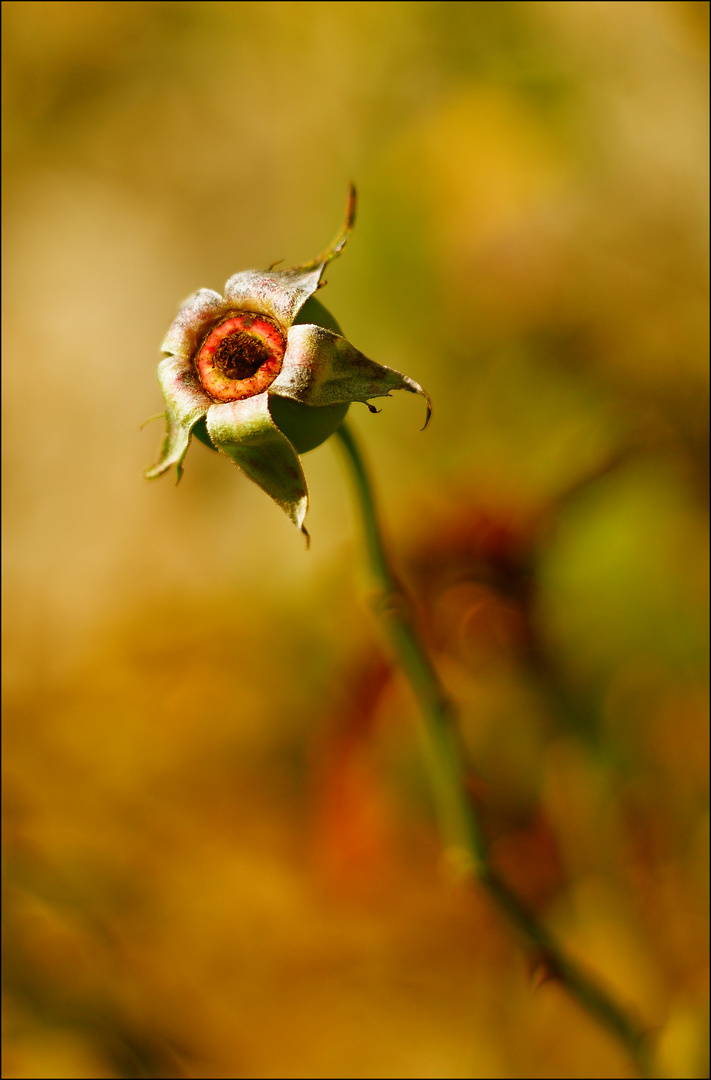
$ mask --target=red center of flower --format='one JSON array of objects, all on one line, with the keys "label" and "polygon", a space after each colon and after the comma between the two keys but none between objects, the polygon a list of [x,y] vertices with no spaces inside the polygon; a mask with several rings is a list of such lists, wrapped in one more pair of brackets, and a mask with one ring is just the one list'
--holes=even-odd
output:
[{"label": "red center of flower", "polygon": [[220,402],[244,399],[263,392],[274,380],[281,370],[286,344],[284,337],[275,323],[265,317],[250,313],[241,312],[235,314],[214,328],[205,340],[197,356],[196,365],[203,387],[213,399]]}]

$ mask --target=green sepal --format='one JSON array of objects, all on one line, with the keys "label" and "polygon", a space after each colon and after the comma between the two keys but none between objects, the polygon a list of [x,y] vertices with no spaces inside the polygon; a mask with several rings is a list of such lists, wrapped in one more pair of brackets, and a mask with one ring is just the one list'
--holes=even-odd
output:
[{"label": "green sepal", "polygon": [[223,318],[230,310],[230,305],[214,290],[203,288],[190,296],[181,306],[161,346],[161,351],[189,359],[194,356],[201,341],[207,332]]},{"label": "green sepal", "polygon": [[188,448],[191,431],[196,423],[206,414],[211,405],[211,400],[202,389],[189,361],[177,356],[170,356],[161,361],[158,367],[158,377],[166,404],[166,434],[158,463],[144,472],[147,479],[159,477],[172,466],[176,465],[178,482],[182,474],[182,462]]},{"label": "green sepal", "polygon": [[[331,436],[344,420],[349,408],[348,404],[331,405],[319,408],[315,408],[277,395],[270,395],[270,410],[273,418],[282,432],[286,435],[300,454],[305,453],[319,446]],[[341,335],[343,331],[330,311],[324,307],[316,297],[312,296],[305,302],[293,324],[315,324]]]},{"label": "green sepal", "polygon": [[355,190],[351,184],[344,224],[325,250],[308,263],[282,270],[254,271],[243,271],[232,276],[227,282],[225,288],[225,299],[231,307],[268,316],[287,328],[294,323],[301,309],[320,286],[323,272],[327,264],[339,255],[344,247],[355,220]]},{"label": "green sepal", "polygon": [[292,326],[288,333],[288,343],[282,370],[270,387],[270,393],[315,407],[347,403],[358,401],[366,403],[374,397],[389,396],[392,390],[404,390],[422,395],[427,401],[427,424],[431,410],[429,396],[416,381],[401,373],[371,360],[352,346],[344,337],[317,325],[300,324]]},{"label": "green sepal", "polygon": [[300,461],[294,448],[288,439],[275,424],[270,413],[267,392],[241,401],[212,404],[207,415],[207,428],[211,441],[223,453],[230,457],[240,469],[275,501],[309,539],[303,524],[308,505],[308,491]]}]

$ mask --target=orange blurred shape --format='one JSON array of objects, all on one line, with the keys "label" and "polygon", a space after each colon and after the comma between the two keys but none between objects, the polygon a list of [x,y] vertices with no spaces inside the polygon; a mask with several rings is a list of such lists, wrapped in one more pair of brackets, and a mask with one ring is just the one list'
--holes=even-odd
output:
[{"label": "orange blurred shape", "polygon": [[387,794],[388,780],[381,775],[373,744],[378,704],[391,679],[391,667],[383,658],[375,657],[365,662],[349,681],[350,694],[335,711],[334,726],[324,745],[319,748],[314,777],[314,854],[317,867],[328,886],[338,891],[368,890],[382,879],[385,869],[392,864],[391,853],[395,846],[391,811]]},{"label": "orange blurred shape", "polygon": [[490,856],[492,864],[515,893],[536,911],[544,911],[564,886],[565,880],[562,862],[556,837],[549,821],[543,814],[537,813],[521,824],[513,825],[490,844]]},{"label": "orange blurred shape", "polygon": [[464,581],[446,588],[435,601],[433,614],[435,632],[443,650],[471,663],[480,660],[487,662],[512,655],[517,656],[527,647],[529,634],[526,615],[519,605],[509,601],[488,585],[474,581]]}]

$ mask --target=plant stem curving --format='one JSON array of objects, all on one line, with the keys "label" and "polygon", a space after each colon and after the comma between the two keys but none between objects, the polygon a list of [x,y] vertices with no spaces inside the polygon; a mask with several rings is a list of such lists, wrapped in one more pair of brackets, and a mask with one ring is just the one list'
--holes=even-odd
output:
[{"label": "plant stem curving", "polygon": [[477,880],[500,911],[518,932],[530,952],[549,977],[557,978],[584,1010],[593,1017],[625,1047],[641,1077],[653,1077],[647,1035],[637,1021],[626,1011],[593,976],[569,957],[555,937],[502,880],[490,863],[486,840],[465,784],[467,768],[458,728],[455,707],[448,696],[419,636],[409,596],[390,565],[381,530],[374,493],[361,452],[348,426],[344,423],[336,432],[349,467],[364,532],[370,571],[376,590],[373,606],[385,625],[395,655],[414,692],[421,711],[427,750],[427,759],[439,823],[449,857],[462,873]]}]

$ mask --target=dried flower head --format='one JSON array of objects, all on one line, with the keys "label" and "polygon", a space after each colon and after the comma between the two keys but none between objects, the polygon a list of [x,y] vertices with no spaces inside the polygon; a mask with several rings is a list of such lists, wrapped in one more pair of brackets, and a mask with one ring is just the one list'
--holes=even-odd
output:
[{"label": "dried flower head", "polygon": [[429,398],[417,382],[364,356],[344,338],[336,321],[314,297],[326,265],[342,251],[355,218],[355,191],[351,187],[344,225],[326,250],[309,263],[280,271],[242,271],[226,282],[224,297],[209,289],[200,289],[183,303],[163,342],[162,351],[168,355],[159,363],[158,376],[166,405],[167,432],[159,462],[144,474],[150,479],[159,476],[175,465],[179,479],[191,434],[231,458],[243,472],[276,501],[302,531],[309,498],[299,455],[321,444],[342,422],[351,402],[368,402],[399,388],[425,396],[430,414]]}]

